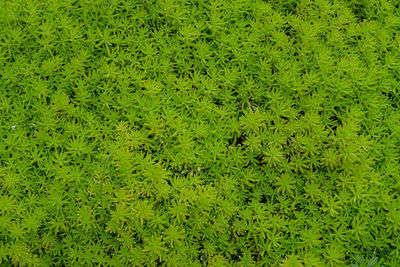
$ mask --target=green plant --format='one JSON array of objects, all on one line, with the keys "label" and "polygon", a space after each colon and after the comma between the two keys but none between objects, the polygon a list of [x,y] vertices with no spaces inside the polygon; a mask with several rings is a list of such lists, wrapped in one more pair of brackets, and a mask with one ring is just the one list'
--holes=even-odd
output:
[{"label": "green plant", "polygon": [[355,258],[357,262],[356,264],[353,264],[350,266],[355,267],[370,267],[375,266],[378,262],[378,257],[374,257],[369,260],[369,261],[364,258],[363,256],[357,255],[356,254]]},{"label": "green plant", "polygon": [[348,266],[400,266],[400,201],[398,196],[400,181],[400,99],[399,84],[400,62],[400,7],[396,0],[347,1],[341,0],[205,0],[97,0],[1,0],[0,8],[0,265],[9,266]]}]

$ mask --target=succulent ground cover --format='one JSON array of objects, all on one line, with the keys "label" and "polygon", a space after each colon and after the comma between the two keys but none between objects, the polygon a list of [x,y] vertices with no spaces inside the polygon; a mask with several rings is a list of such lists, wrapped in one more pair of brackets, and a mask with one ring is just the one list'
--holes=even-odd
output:
[{"label": "succulent ground cover", "polygon": [[204,1],[200,0],[1,0],[0,6],[0,266],[322,266],[400,266],[400,9],[398,0],[303,0],[231,0]]}]

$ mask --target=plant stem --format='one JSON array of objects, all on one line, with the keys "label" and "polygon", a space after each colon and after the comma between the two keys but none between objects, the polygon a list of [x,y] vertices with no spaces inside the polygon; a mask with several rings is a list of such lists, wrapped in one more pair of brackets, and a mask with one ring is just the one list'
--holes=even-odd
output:
[{"label": "plant stem", "polygon": [[101,179],[100,188],[100,203],[102,208],[104,209],[103,200],[103,185],[105,182],[105,176],[106,170],[109,164],[111,157],[114,152],[111,152],[106,159],[104,163]]}]

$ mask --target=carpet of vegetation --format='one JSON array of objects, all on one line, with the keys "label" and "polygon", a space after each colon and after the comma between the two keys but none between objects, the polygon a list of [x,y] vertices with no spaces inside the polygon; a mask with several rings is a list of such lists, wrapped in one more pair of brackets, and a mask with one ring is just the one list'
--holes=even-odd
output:
[{"label": "carpet of vegetation", "polygon": [[400,9],[398,0],[265,0],[0,0],[0,266],[332,266],[400,266]]}]

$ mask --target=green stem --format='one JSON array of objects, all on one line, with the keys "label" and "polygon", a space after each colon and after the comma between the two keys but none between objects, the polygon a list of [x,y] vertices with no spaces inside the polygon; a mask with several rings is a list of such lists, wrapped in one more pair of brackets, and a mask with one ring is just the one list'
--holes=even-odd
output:
[{"label": "green stem", "polygon": [[104,163],[104,165],[101,178],[100,189],[100,203],[102,208],[104,209],[103,200],[103,185],[105,182],[105,176],[106,170],[109,164],[111,157],[114,152],[111,152],[106,159]]}]

